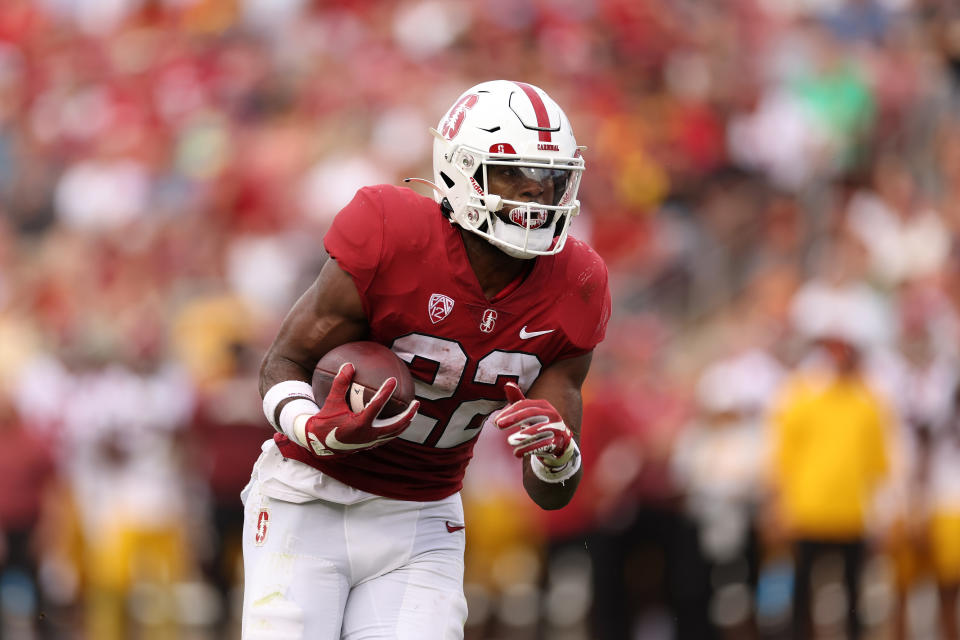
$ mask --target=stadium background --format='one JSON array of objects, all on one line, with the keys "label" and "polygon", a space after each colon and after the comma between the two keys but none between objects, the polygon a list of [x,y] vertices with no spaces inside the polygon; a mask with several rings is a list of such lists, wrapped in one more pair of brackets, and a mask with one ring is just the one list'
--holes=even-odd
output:
[{"label": "stadium background", "polygon": [[[565,511],[543,515],[522,495],[516,466],[496,439],[482,437],[464,489],[468,508],[468,638],[683,638],[685,622],[706,615],[732,638],[751,638],[743,628],[754,610],[762,637],[780,637],[788,614],[789,559],[763,508],[768,474],[766,410],[811,340],[827,330],[884,356],[878,384],[898,408],[897,385],[882,386],[883,375],[926,340],[928,350],[953,357],[956,344],[960,231],[960,9],[950,0],[5,0],[0,4],[0,603],[4,638],[236,638],[238,497],[266,431],[256,391],[256,366],[285,311],[325,260],[320,238],[336,211],[360,185],[431,176],[428,131],[463,88],[490,78],[518,79],[543,87],[562,105],[589,151],[574,234],[589,241],[607,259],[615,304],[607,341],[599,349],[585,389],[584,452],[587,475],[576,500]],[[873,638],[885,636],[893,610],[893,579],[885,549],[901,503],[890,497],[870,530],[865,619]],[[755,586],[743,557],[720,579],[695,562],[705,524],[752,534]],[[751,436],[727,443],[724,461],[682,463],[685,442],[706,414],[735,412]],[[835,571],[828,565],[817,574],[816,619],[826,638],[836,636],[841,612]],[[936,600],[928,580],[910,587],[911,638],[934,637]],[[715,488],[719,516],[692,498]]]}]

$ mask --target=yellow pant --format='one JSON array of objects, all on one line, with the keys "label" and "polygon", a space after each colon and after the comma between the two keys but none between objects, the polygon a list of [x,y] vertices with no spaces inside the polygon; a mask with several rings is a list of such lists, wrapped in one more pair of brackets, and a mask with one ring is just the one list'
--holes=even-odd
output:
[{"label": "yellow pant", "polygon": [[117,590],[127,590],[133,583],[144,582],[171,584],[184,578],[187,564],[185,543],[183,533],[176,527],[145,529],[118,525],[99,540],[88,540],[87,551],[87,575],[91,586]]},{"label": "yellow pant", "polygon": [[934,573],[939,583],[944,584],[953,584],[960,583],[960,513],[954,512],[938,512],[932,517],[929,528],[930,550],[930,559]]},{"label": "yellow pant", "polygon": [[173,638],[175,633],[172,587],[186,577],[188,565],[184,533],[176,527],[141,529],[119,523],[98,539],[87,541],[85,574],[87,579],[87,608],[86,612],[88,637],[109,640],[129,638],[128,609],[132,586],[143,584],[155,587],[149,607],[155,612],[152,616],[157,623],[154,633],[147,633],[145,637]]},{"label": "yellow pant", "polygon": [[917,535],[910,537],[905,522],[899,522],[893,527],[887,552],[893,567],[897,586],[904,591],[925,575],[933,575],[939,584],[951,584],[960,583],[960,513],[942,510],[934,512]]}]

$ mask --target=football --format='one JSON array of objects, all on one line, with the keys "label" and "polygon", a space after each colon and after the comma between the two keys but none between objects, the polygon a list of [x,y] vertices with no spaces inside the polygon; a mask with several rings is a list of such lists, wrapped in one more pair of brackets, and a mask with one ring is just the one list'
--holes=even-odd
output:
[{"label": "football", "polygon": [[394,376],[399,383],[391,398],[378,415],[382,418],[392,417],[404,411],[415,396],[414,382],[406,364],[389,349],[383,345],[370,341],[358,341],[344,344],[331,350],[320,359],[315,368],[312,378],[313,393],[317,403],[322,404],[330,390],[333,379],[342,364],[349,362],[354,365],[355,373],[347,400],[349,405],[354,412],[360,412],[364,405],[369,402],[386,379]]}]

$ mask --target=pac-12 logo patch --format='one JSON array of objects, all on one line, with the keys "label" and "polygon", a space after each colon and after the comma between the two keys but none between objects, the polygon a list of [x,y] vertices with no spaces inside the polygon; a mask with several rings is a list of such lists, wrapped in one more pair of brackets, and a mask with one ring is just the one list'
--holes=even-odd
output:
[{"label": "pac-12 logo patch", "polygon": [[430,296],[428,307],[428,314],[431,322],[435,324],[446,318],[451,312],[454,306],[454,300],[447,296],[442,294],[435,293]]},{"label": "pac-12 logo patch", "polygon": [[265,507],[261,507],[258,515],[255,538],[255,542],[256,546],[261,546],[265,543],[268,531],[269,521],[269,510]]},{"label": "pac-12 logo patch", "polygon": [[493,309],[486,309],[483,314],[482,320],[480,326],[481,331],[485,333],[490,333],[493,331],[497,317],[497,312]]}]

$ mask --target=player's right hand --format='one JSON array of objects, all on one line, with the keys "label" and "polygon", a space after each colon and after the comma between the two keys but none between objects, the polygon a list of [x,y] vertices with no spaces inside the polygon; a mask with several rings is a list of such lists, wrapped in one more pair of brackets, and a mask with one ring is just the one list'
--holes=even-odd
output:
[{"label": "player's right hand", "polygon": [[296,435],[315,455],[324,457],[349,454],[374,448],[398,436],[409,426],[419,407],[419,401],[413,400],[402,413],[388,418],[377,418],[380,412],[390,399],[397,386],[396,378],[388,378],[359,413],[352,411],[345,398],[351,385],[355,370],[351,363],[344,363],[338,371],[320,411],[305,421],[295,424]]}]

